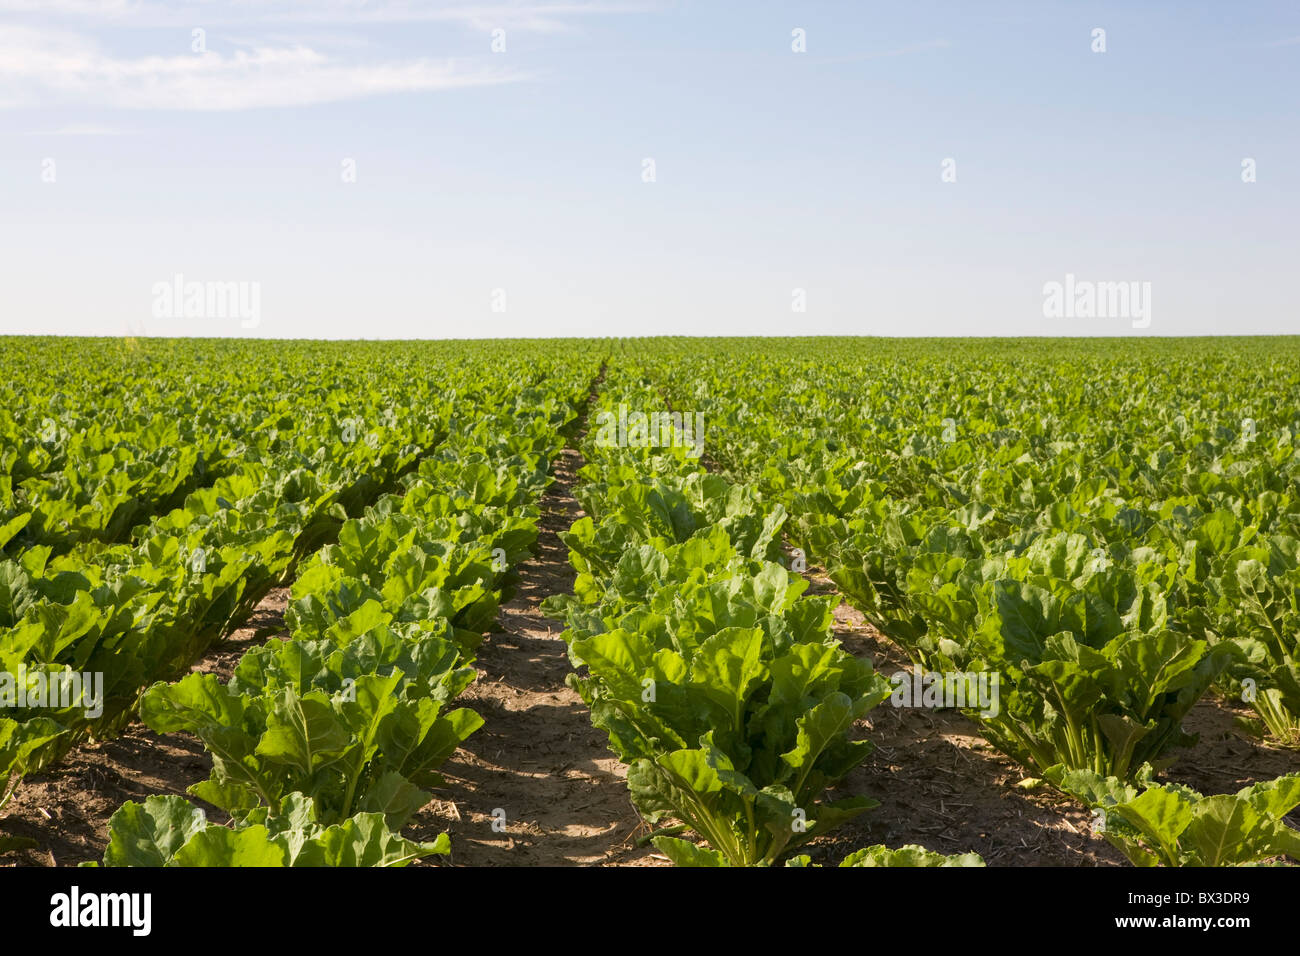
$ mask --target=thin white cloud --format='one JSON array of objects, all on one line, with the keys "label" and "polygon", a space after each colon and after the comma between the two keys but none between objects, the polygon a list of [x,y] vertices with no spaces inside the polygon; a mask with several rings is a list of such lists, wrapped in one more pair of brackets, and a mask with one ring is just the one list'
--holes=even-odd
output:
[{"label": "thin white cloud", "polygon": [[136,27],[206,26],[212,24],[298,23],[353,23],[454,22],[478,30],[504,29],[545,33],[570,32],[578,19],[597,16],[645,12],[659,9],[656,3],[613,0],[593,0],[589,2],[536,2],[532,0],[478,4],[437,0],[239,0],[202,0],[181,4],[168,4],[154,0],[0,0],[0,13],[91,19]]},{"label": "thin white cloud", "polygon": [[509,30],[548,33],[568,32],[575,29],[576,20],[589,17],[644,12],[656,9],[653,4],[629,2],[515,2],[476,4],[438,2],[434,0],[280,0],[258,8],[258,19],[303,22],[395,23],[400,22],[456,22],[480,31],[502,28]]},{"label": "thin white cloud", "polygon": [[31,136],[114,136],[121,135],[123,131],[111,127],[92,124],[71,124],[57,129],[45,130],[34,130],[23,134]]},{"label": "thin white cloud", "polygon": [[94,17],[98,19],[110,19],[139,14],[155,5],[140,2],[136,0],[0,0],[0,13],[13,14],[40,14],[56,16]]},{"label": "thin white cloud", "polygon": [[256,47],[227,55],[214,52],[129,58],[111,55],[83,36],[17,27],[0,27],[0,86],[6,91],[0,107],[70,105],[119,109],[213,111],[314,105],[393,93],[426,92],[516,82],[528,76],[507,67],[472,65],[426,59],[369,63],[346,61],[302,45]]}]

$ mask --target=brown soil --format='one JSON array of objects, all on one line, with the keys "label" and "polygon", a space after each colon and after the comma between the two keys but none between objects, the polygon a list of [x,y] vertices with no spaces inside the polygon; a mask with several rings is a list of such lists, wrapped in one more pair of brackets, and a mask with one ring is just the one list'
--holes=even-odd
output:
[{"label": "brown soil", "polygon": [[453,864],[477,866],[599,865],[651,865],[667,862],[651,848],[637,848],[634,839],[648,831],[632,806],[624,781],[625,769],[609,751],[604,734],[592,727],[586,705],[564,681],[571,670],[560,623],[541,614],[539,605],[548,595],[571,593],[574,574],[559,536],[583,513],[571,493],[574,471],[583,464],[577,452],[567,448],[554,468],[556,480],[544,498],[537,554],[519,568],[522,579],[517,595],[502,608],[498,621],[502,630],[492,633],[479,650],[478,679],[459,700],[483,716],[485,723],[442,769],[448,787],[418,817],[410,835],[427,840],[444,831],[451,835]]},{"label": "brown soil", "polygon": [[[0,819],[0,835],[36,840],[37,847],[0,854],[0,866],[70,866],[103,857],[110,817],[128,800],[142,801],[148,795],[184,794],[187,787],[208,777],[212,762],[200,740],[184,733],[160,735],[135,722],[118,738],[79,745],[54,768],[25,778]],[[227,680],[244,651],[264,640],[267,632],[281,629],[289,590],[272,590],[254,611],[246,625],[210,651],[190,670],[214,673]],[[214,821],[225,820],[222,812],[203,804]]]},{"label": "brown soil", "polygon": [[284,622],[284,614],[289,602],[290,590],[287,586],[272,590],[259,604],[244,626],[224,641],[212,648],[201,660],[191,667],[191,671],[214,674],[223,681],[227,681],[233,676],[234,670],[242,656],[253,647],[262,644],[272,635],[282,639],[288,637]]},{"label": "brown soil", "polygon": [[[1031,774],[993,748],[979,735],[977,724],[957,711],[894,707],[887,701],[877,706],[863,723],[863,735],[877,745],[873,755],[832,793],[836,798],[865,794],[882,804],[810,845],[809,854],[818,862],[836,862],[856,848],[881,843],[894,847],[912,842],[943,853],[978,852],[989,865],[1032,866],[1094,866],[1127,865],[1126,859],[1100,836],[1091,834],[1089,811],[1047,784],[1029,790],[1016,786]],[[1183,751],[1164,777],[1207,793],[1233,792],[1256,782],[1300,770],[1300,754],[1247,740],[1232,725],[1233,718],[1249,712],[1207,697],[1196,705],[1186,721],[1187,731],[1201,735],[1197,744]],[[911,666],[905,654],[867,623],[857,610],[844,603],[836,610],[836,632],[848,651],[872,659],[878,672],[887,676]],[[816,572],[809,593],[834,593],[833,583]],[[1300,810],[1291,819],[1300,824]]]},{"label": "brown soil", "polygon": [[[1237,701],[1207,696],[1195,705],[1184,721],[1184,730],[1200,737],[1194,745],[1178,752],[1177,762],[1164,774],[1167,778],[1186,785],[1204,794],[1231,793],[1265,780],[1300,771],[1300,751],[1274,746],[1247,736],[1233,723],[1236,719],[1256,716],[1253,710]],[[1288,817],[1300,826],[1300,809]]]},{"label": "brown soil", "polygon": [[[991,866],[1124,865],[1124,857],[1099,837],[1091,837],[1089,811],[1045,785],[1030,791],[1016,786],[1030,774],[982,740],[975,723],[955,710],[895,707],[887,700],[870,711],[861,735],[875,743],[877,749],[831,793],[834,798],[863,795],[880,801],[880,805],[809,845],[808,852],[816,862],[835,863],[854,850],[877,843],[895,847],[913,843],[944,854],[976,852]],[[905,654],[871,627],[856,610],[843,603],[836,611],[836,633],[849,652],[872,659],[878,672],[888,677],[911,666]],[[834,588],[825,577],[816,577],[809,593],[833,593]]]}]

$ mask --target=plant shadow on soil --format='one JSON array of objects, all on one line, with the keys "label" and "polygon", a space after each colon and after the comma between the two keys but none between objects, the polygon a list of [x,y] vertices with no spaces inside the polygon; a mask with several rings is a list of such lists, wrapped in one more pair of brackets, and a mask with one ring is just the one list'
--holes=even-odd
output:
[{"label": "plant shadow on soil", "polygon": [[410,832],[413,838],[428,839],[445,830],[451,834],[453,862],[458,865],[653,865],[665,862],[650,847],[636,847],[634,838],[649,831],[632,806],[624,783],[625,771],[608,748],[605,734],[592,726],[586,706],[565,681],[571,669],[560,623],[541,614],[540,602],[552,594],[571,593],[574,576],[566,548],[559,537],[582,513],[571,491],[581,457],[567,448],[554,467],[555,480],[544,499],[536,555],[519,567],[521,579],[517,594],[501,608],[498,629],[479,647],[478,679],[458,700],[481,714],[486,722],[442,769],[448,788],[420,814]]}]

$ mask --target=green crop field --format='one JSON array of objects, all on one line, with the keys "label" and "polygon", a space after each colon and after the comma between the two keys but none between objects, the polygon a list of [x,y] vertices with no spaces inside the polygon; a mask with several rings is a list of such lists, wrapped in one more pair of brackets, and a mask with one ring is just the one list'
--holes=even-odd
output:
[{"label": "green crop field", "polygon": [[598,864],[706,866],[1237,865],[1300,860],[1300,338],[1172,339],[647,338],[390,342],[0,338],[0,863],[123,866],[328,866]]}]

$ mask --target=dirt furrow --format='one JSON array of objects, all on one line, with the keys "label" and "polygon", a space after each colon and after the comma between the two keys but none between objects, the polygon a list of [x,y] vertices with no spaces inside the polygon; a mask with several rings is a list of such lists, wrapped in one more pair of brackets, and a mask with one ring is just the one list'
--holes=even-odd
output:
[{"label": "dirt furrow", "polygon": [[592,726],[586,705],[564,681],[571,670],[560,622],[543,616],[539,604],[551,594],[571,593],[574,576],[566,548],[558,536],[583,514],[572,494],[575,471],[583,464],[578,452],[568,448],[554,465],[555,481],[541,502],[543,511],[536,555],[519,568],[522,580],[517,594],[500,610],[499,627],[479,648],[478,679],[458,700],[483,715],[485,723],[442,769],[448,785],[418,817],[411,834],[424,840],[449,830],[455,865],[652,865],[664,861],[650,848],[637,848],[635,840],[647,831],[631,803],[624,781],[625,770],[610,751],[604,734]]}]

